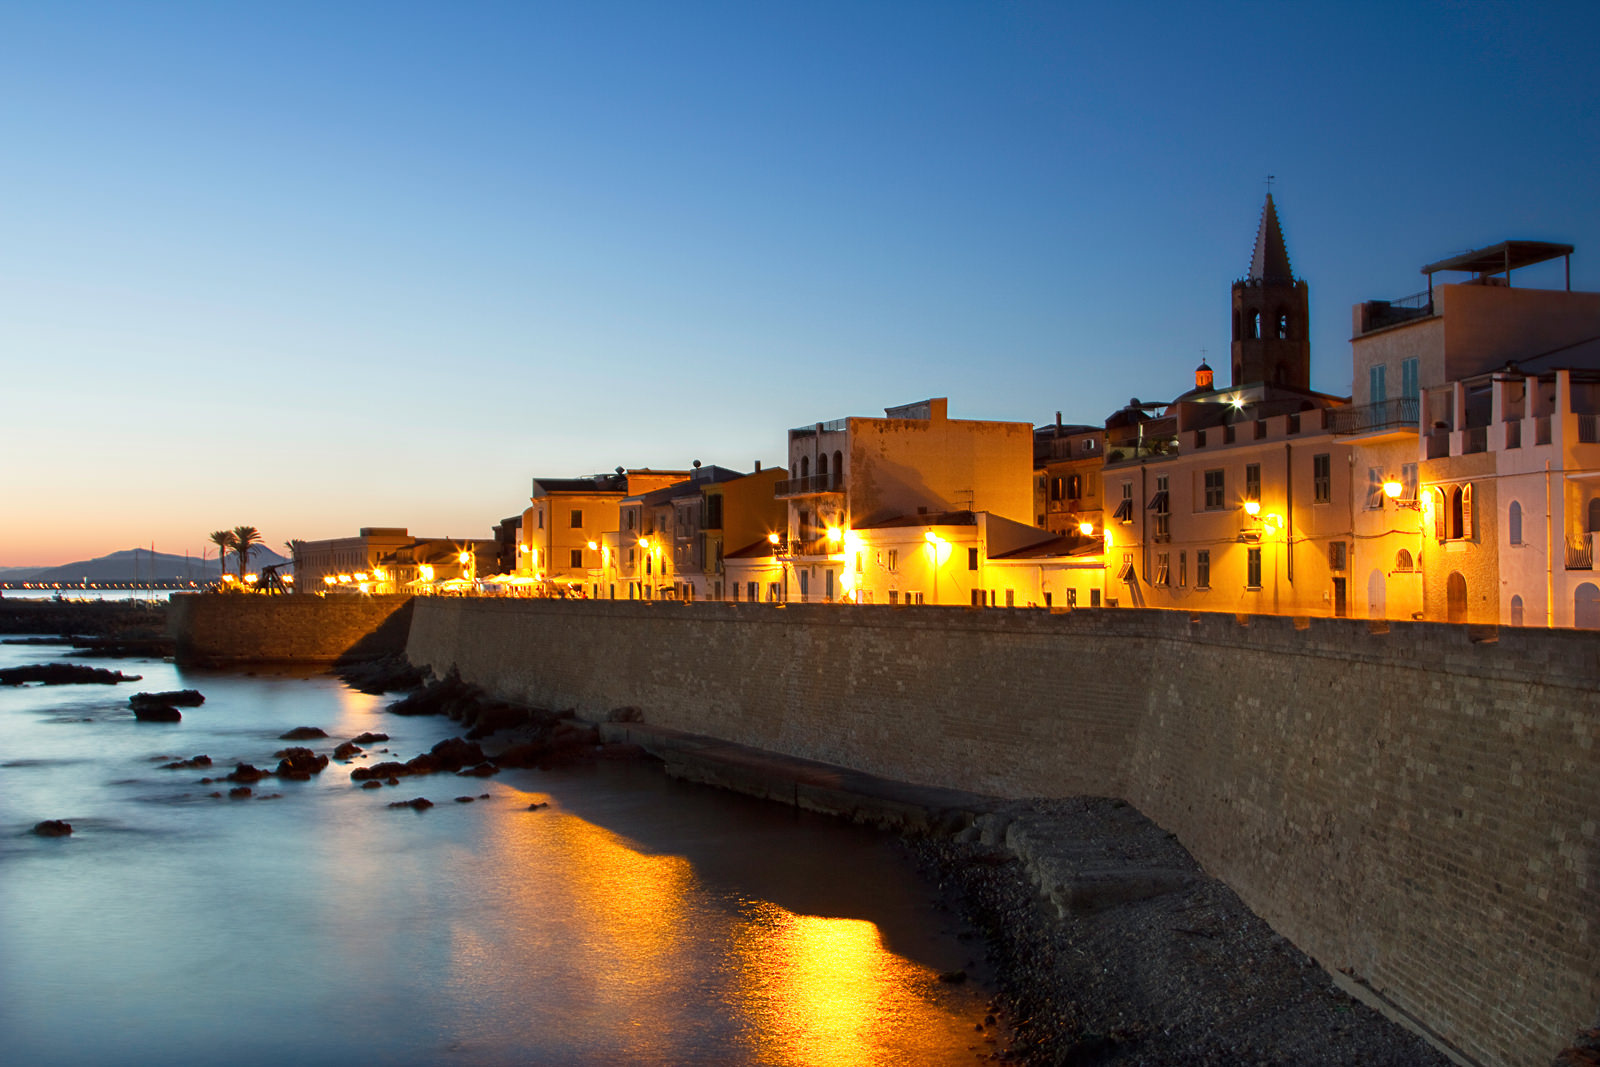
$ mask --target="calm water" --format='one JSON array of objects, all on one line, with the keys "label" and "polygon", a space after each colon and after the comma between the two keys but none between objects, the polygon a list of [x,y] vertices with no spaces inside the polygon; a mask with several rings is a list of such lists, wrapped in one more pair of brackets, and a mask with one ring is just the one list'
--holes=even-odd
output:
[{"label": "calm water", "polygon": [[[879,834],[667,779],[652,765],[605,763],[556,772],[515,771],[484,781],[438,775],[371,792],[354,788],[338,763],[309,783],[261,781],[255,792],[276,799],[216,800],[197,779],[243,760],[270,767],[279,734],[296,725],[319,725],[331,736],[322,749],[367,730],[389,732],[391,753],[406,759],[453,732],[447,720],[399,718],[326,676],[197,673],[152,660],[113,663],[145,680],[125,685],[0,689],[0,1057],[9,1063],[748,1063],[781,1064],[968,1063],[992,1049],[975,1030],[987,991],[936,980],[978,953],[930,903],[932,894]],[[174,725],[136,723],[125,704],[132,691],[199,687],[209,699]],[[45,661],[55,649],[0,645],[0,666]],[[27,831],[44,818],[66,818],[77,830],[70,839],[39,839]],[[218,763],[211,771],[162,771],[159,762],[203,752]],[[420,794],[439,806],[422,813],[385,806]],[[460,805],[452,798],[486,792],[490,798]]]}]

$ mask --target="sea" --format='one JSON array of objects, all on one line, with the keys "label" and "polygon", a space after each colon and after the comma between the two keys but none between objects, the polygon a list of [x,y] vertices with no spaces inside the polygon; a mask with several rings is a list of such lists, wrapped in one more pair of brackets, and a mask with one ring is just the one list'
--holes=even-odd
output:
[{"label": "sea", "polygon": [[[385,701],[312,671],[216,672],[147,659],[83,661],[143,676],[124,684],[0,687],[0,1059],[9,1064],[718,1064],[829,1065],[974,1063],[995,1052],[979,941],[960,925],[890,836],[877,831],[669,778],[651,761],[590,761],[554,770],[513,770],[485,780],[438,774],[365,791],[337,761],[308,783],[265,779],[237,799],[215,778],[242,761],[274,768],[274,750],[300,743],[325,751],[368,730],[391,736],[367,747],[367,760],[408,759],[459,730],[450,720],[388,714]],[[128,707],[131,693],[188,688],[207,697],[175,724],[138,723]],[[72,659],[64,647],[0,644],[0,667]],[[72,823],[71,837],[40,838],[30,828],[48,818]],[[299,725],[325,729],[327,740],[288,743],[278,737]],[[164,769],[200,753],[213,759],[211,769]],[[390,806],[418,796],[435,804],[425,811]]]}]

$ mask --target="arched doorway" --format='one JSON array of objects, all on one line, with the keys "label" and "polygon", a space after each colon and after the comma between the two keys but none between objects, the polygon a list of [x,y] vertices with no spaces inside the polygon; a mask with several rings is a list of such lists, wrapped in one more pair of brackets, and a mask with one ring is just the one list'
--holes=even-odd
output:
[{"label": "arched doorway", "polygon": [[1574,594],[1574,627],[1581,629],[1600,629],[1600,588],[1593,583],[1585,582],[1578,586]]},{"label": "arched doorway", "polygon": [[1520,595],[1513,595],[1510,605],[1511,619],[1511,625],[1519,627],[1524,625],[1525,608],[1523,600]]},{"label": "arched doorway", "polygon": [[1386,580],[1382,570],[1374,569],[1369,575],[1367,591],[1368,609],[1368,618],[1373,619],[1386,619]]},{"label": "arched doorway", "polygon": [[1447,620],[1452,623],[1467,623],[1467,587],[1464,577],[1458,572],[1451,572],[1447,580]]}]

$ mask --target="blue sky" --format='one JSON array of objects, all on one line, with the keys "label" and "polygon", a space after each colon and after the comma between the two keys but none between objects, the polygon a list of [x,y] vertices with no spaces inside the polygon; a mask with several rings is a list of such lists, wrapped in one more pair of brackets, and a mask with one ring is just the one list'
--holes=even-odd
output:
[{"label": "blue sky", "polygon": [[[254,523],[271,541],[346,535],[361,525],[405,525],[424,535],[478,536],[525,505],[529,476],[781,459],[787,427],[946,394],[957,417],[1097,422],[1132,396],[1162,400],[1186,388],[1203,349],[1225,369],[1230,283],[1245,270],[1269,172],[1296,271],[1311,284],[1314,387],[1349,392],[1349,305],[1423,289],[1422,263],[1510,237],[1574,242],[1573,286],[1600,290],[1600,82],[1593,59],[1600,4],[1425,4],[1081,5],[1001,4],[18,4],[0,8],[0,352],[6,412],[0,427],[0,565],[62,562],[140,544],[199,554],[211,529]],[[1526,280],[1560,285],[1558,266]]]}]

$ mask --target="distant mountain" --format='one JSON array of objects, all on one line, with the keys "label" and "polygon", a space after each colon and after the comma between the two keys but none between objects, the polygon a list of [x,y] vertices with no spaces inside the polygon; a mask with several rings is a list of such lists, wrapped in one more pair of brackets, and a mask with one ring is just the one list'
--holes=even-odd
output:
[{"label": "distant mountain", "polygon": [[[38,569],[12,569],[0,574],[0,581],[60,583],[94,582],[119,583],[190,580],[200,582],[215,580],[219,574],[215,558],[203,561],[192,557],[150,551],[142,548],[116,552],[95,559]],[[285,557],[259,544],[252,552],[248,571],[258,573],[263,566],[289,562]],[[237,573],[237,559],[230,553],[227,558],[230,573]]]}]

